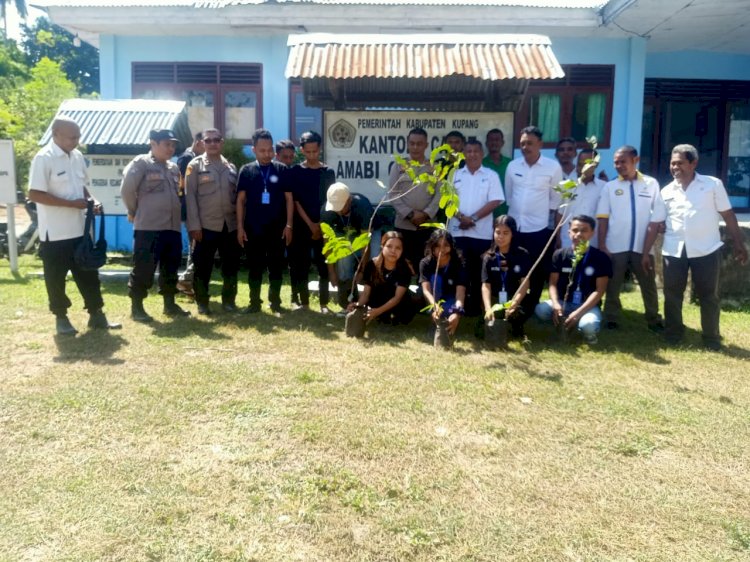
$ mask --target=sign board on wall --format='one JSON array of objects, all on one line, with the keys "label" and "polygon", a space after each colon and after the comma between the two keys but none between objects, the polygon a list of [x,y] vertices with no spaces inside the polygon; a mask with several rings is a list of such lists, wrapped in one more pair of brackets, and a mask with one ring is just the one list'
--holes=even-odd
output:
[{"label": "sign board on wall", "polygon": [[127,210],[120,197],[120,190],[124,169],[135,156],[129,155],[86,155],[90,180],[89,190],[92,196],[102,203],[106,215],[127,215]]},{"label": "sign board on wall", "polygon": [[13,204],[17,203],[16,190],[16,175],[13,142],[10,140],[0,140],[0,203]]},{"label": "sign board on wall", "polygon": [[467,139],[476,138],[484,143],[487,131],[497,128],[503,131],[506,139],[503,154],[512,157],[513,113],[395,111],[327,111],[324,115],[324,155],[326,164],[334,170],[337,180],[346,183],[352,191],[364,194],[373,202],[379,201],[384,193],[374,180],[378,179],[387,186],[390,168],[394,163],[394,154],[407,155],[406,141],[409,130],[418,127],[425,129],[428,134],[428,151],[441,145],[445,134],[454,130],[462,132]]}]

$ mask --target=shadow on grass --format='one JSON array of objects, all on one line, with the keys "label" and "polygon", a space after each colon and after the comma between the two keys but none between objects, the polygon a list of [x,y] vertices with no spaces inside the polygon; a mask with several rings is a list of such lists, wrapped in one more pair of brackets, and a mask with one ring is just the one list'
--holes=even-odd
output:
[{"label": "shadow on grass", "polygon": [[0,278],[0,285],[26,285],[30,282],[29,278],[21,274],[10,274],[13,276],[10,278]]},{"label": "shadow on grass", "polygon": [[119,333],[105,330],[89,330],[75,337],[67,336],[53,336],[59,355],[53,358],[53,362],[64,363],[87,362],[104,365],[121,365],[126,361],[112,356],[128,342]]},{"label": "shadow on grass", "polygon": [[648,330],[642,314],[624,310],[622,322],[617,330],[608,330],[603,326],[598,336],[598,342],[593,345],[587,344],[579,333],[575,330],[568,334],[567,342],[561,341],[556,329],[550,324],[545,324],[533,318],[527,322],[526,327],[531,342],[526,348],[531,355],[551,349],[560,354],[576,357],[586,354],[602,354],[621,353],[633,356],[640,361],[657,365],[667,365],[670,361],[662,355],[666,346],[661,336]]}]

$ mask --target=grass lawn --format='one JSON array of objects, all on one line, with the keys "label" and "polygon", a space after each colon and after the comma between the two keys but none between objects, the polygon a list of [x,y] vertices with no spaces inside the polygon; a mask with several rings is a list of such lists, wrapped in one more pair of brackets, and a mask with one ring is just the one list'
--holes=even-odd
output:
[{"label": "grass lawn", "polygon": [[[625,294],[626,316],[619,331],[602,333],[597,347],[551,342],[552,330],[529,322],[529,345],[512,342],[507,352],[488,351],[473,338],[471,322],[464,322],[455,351],[434,351],[428,341],[425,317],[406,328],[377,330],[373,339],[357,342],[343,337],[343,320],[311,314],[233,316],[217,312],[211,319],[172,320],[162,317],[159,297],[145,301],[157,321],[149,327],[129,321],[125,282],[103,284],[109,318],[125,323],[122,332],[86,333],[81,300],[71,282],[68,292],[74,303],[70,318],[83,333],[71,339],[55,339],[42,281],[25,276],[42,268],[37,260],[24,257],[21,282],[11,278],[6,261],[0,262],[0,333],[3,367],[0,381],[0,560],[89,560],[384,561],[613,560],[624,561],[750,560],[750,313],[724,311],[721,322],[727,350],[717,354],[699,348],[698,307],[686,305],[687,346],[669,349],[645,328],[638,292]],[[247,303],[247,286],[242,282],[239,305]]]}]

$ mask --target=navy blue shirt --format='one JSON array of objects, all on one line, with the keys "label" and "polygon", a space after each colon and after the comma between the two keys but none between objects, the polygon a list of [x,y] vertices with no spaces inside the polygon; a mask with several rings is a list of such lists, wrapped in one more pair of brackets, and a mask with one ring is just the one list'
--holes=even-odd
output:
[{"label": "navy blue shirt", "polygon": [[[316,223],[320,222],[321,209],[326,201],[327,190],[335,181],[335,174],[333,170],[325,166],[315,169],[297,165],[289,169],[288,183],[292,189],[295,201],[298,201],[310,220]],[[295,212],[295,219],[299,221],[298,216]]]},{"label": "navy blue shirt", "polygon": [[420,286],[423,282],[428,281],[432,291],[434,286],[434,292],[433,296],[436,302],[442,299],[448,301],[456,298],[456,290],[458,286],[468,287],[469,277],[463,260],[451,259],[447,266],[437,269],[438,282],[435,282],[436,262],[434,257],[427,256],[421,260],[419,270],[419,280]]},{"label": "navy blue shirt", "polygon": [[[280,232],[286,223],[286,207],[285,192],[291,192],[291,187],[288,183],[288,170],[286,166],[277,162],[272,162],[266,166],[260,166],[256,161],[242,167],[239,174],[237,188],[238,193],[244,191],[246,195],[244,228],[248,232],[259,234],[269,228],[277,228]],[[264,195],[267,191],[268,203],[264,203]]]},{"label": "navy blue shirt", "polygon": [[[329,224],[338,235],[342,235],[350,228],[354,230],[357,234],[368,231],[369,223],[373,213],[373,208],[371,203],[365,196],[358,193],[351,193],[352,198],[349,215],[343,216],[333,211],[321,211],[321,221]],[[378,225],[374,223],[372,228],[377,229]]]},{"label": "navy blue shirt", "polygon": [[509,301],[517,291],[523,279],[527,275],[532,262],[528,252],[523,247],[512,247],[507,254],[501,254],[499,251],[485,254],[483,258],[481,277],[481,282],[491,284],[492,303],[496,305],[500,290],[506,291]]},{"label": "navy blue shirt", "polygon": [[[579,289],[582,293],[582,303],[596,290],[596,279],[602,277],[612,278],[613,273],[611,261],[608,255],[594,247],[590,247],[577,266],[574,275],[573,283],[566,302],[573,302],[573,292]],[[571,271],[572,258],[574,253],[573,248],[564,248],[557,251],[553,254],[551,272],[560,274],[557,282],[558,298],[561,302],[565,296]]]}]

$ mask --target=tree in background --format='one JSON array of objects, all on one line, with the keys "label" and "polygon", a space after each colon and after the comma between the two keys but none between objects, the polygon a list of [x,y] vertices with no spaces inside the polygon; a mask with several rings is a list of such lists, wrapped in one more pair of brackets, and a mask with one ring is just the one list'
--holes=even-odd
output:
[{"label": "tree in background", "polygon": [[10,90],[0,90],[0,138],[13,138],[16,156],[18,184],[25,189],[31,160],[39,147],[39,142],[63,100],[76,97],[77,93],[76,85],[68,79],[58,63],[43,57],[30,71],[31,79],[21,86]]},{"label": "tree in background", "polygon": [[[7,37],[8,33],[7,24],[7,9],[10,4],[10,0],[0,0],[0,17],[2,17],[3,23],[4,36]],[[21,18],[24,19],[27,17],[28,13],[26,4],[25,0],[14,0],[15,9]]]},{"label": "tree in background", "polygon": [[2,97],[2,92],[9,91],[14,88],[19,86],[29,78],[29,70],[24,53],[18,48],[15,42],[11,41],[0,41],[0,97]]},{"label": "tree in background", "polygon": [[31,25],[21,24],[23,39],[20,44],[26,54],[29,65],[33,66],[45,57],[58,62],[68,78],[76,84],[81,95],[90,95],[99,91],[99,50],[83,41],[78,48],[74,44],[74,36],[68,31],[44,18],[39,18]]}]

